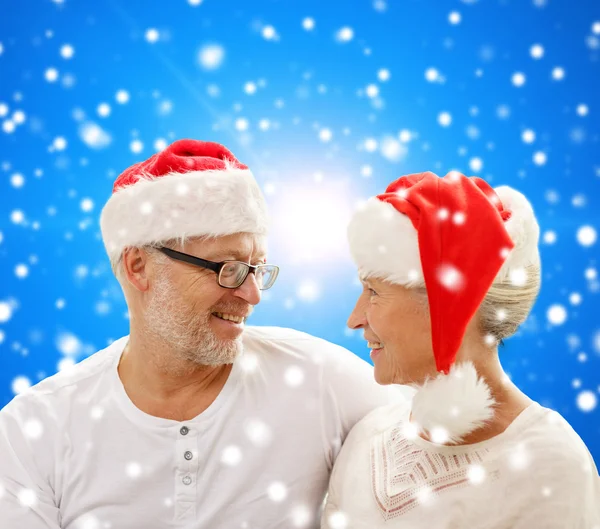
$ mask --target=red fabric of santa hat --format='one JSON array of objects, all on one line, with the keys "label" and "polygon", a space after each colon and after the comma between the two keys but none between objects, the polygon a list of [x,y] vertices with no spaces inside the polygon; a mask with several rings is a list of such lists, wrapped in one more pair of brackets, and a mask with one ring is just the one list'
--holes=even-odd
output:
[{"label": "red fabric of santa hat", "polygon": [[413,401],[413,418],[424,430],[442,429],[450,441],[458,441],[467,433],[479,427],[492,416],[493,400],[486,384],[480,379],[471,363],[453,366],[467,326],[493,283],[521,275],[525,266],[539,263],[537,244],[540,232],[531,206],[522,194],[505,186],[494,190],[482,179],[452,172],[442,178],[429,172],[404,176],[389,185],[384,194],[371,198],[354,216],[349,226],[349,239],[352,256],[362,276],[373,277],[409,287],[426,286],[429,303],[432,333],[432,344],[437,369],[442,375],[420,387]]},{"label": "red fabric of santa hat", "polygon": [[112,195],[102,210],[100,222],[103,241],[111,259],[117,257],[125,248],[163,242],[172,239],[197,236],[221,236],[243,232],[262,235],[267,233],[268,218],[265,200],[256,181],[247,166],[239,162],[228,149],[217,143],[183,139],[173,143],[147,160],[129,167],[115,181]]}]

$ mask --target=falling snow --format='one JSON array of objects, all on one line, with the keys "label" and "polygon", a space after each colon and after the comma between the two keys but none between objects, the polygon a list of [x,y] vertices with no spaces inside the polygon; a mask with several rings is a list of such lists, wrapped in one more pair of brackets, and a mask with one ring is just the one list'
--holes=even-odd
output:
[{"label": "falling snow", "polygon": [[354,32],[352,28],[348,27],[343,27],[337,31],[335,36],[337,41],[343,43],[348,42],[352,40],[354,36]]},{"label": "falling snow", "polygon": [[[431,170],[444,175],[453,168],[488,180],[492,186],[509,185],[527,194],[541,223],[542,291],[527,325],[506,345],[519,353],[505,361],[531,397],[563,412],[597,457],[600,449],[596,429],[600,383],[600,330],[593,317],[600,293],[598,266],[599,98],[592,89],[600,51],[600,19],[566,11],[558,16],[552,1],[501,2],[501,9],[516,19],[524,12],[537,32],[502,43],[491,33],[472,46],[472,28],[487,26],[499,3],[462,0],[437,13],[444,30],[422,22],[432,15],[425,2],[409,2],[402,10],[403,24],[421,29],[417,40],[396,30],[397,5],[386,0],[368,0],[347,17],[316,4],[285,18],[281,6],[258,2],[232,14],[221,32],[216,3],[187,0],[178,9],[166,7],[158,18],[131,16],[137,27],[109,27],[106,16],[89,17],[81,27],[68,0],[54,0],[45,7],[52,7],[51,23],[30,35],[27,16],[17,17],[2,35],[0,45],[0,151],[0,196],[6,198],[0,223],[0,259],[5,279],[0,297],[0,356],[5,359],[0,380],[6,398],[22,393],[42,378],[39,362],[47,363],[43,377],[71,367],[107,342],[128,322],[127,309],[102,248],[100,217],[116,177],[126,167],[165,149],[175,138],[192,137],[223,142],[255,173],[272,211],[274,232],[268,248],[282,269],[280,281],[255,311],[256,323],[296,327],[337,342],[360,354],[353,334],[344,334],[345,322],[355,300],[347,289],[355,272],[346,245],[347,211],[405,172]],[[244,466],[248,449],[269,447],[278,428],[257,415],[245,422],[238,445],[222,446],[223,465]],[[304,391],[309,375],[299,365],[280,372],[287,392]],[[438,271],[438,280],[447,289],[458,289],[468,281],[455,263]],[[441,209],[438,217],[454,229],[467,229],[471,220],[466,213]],[[290,526],[301,527],[314,522],[306,506],[289,504]],[[285,480],[276,478],[265,494],[277,504],[288,500]],[[30,439],[44,438],[43,418],[32,417],[21,426]],[[261,373],[261,358],[247,354],[239,360],[245,374]],[[515,267],[507,278],[514,289],[527,284],[527,270]],[[157,212],[151,202],[141,202],[135,212],[143,222]],[[123,472],[132,479],[142,476],[141,462],[132,462]],[[35,491],[23,490],[18,499],[25,505],[35,505]],[[475,465],[467,476],[473,485],[487,479]],[[342,512],[329,525],[342,528],[351,525]],[[551,355],[561,362],[535,363],[535,358]],[[503,307],[496,315],[505,321],[510,314]],[[101,420],[101,409],[89,410]],[[406,53],[420,60],[406,62]]]},{"label": "falling snow", "polygon": [[550,323],[557,326],[564,324],[567,319],[567,312],[564,306],[559,304],[553,304],[547,311],[547,318]]}]

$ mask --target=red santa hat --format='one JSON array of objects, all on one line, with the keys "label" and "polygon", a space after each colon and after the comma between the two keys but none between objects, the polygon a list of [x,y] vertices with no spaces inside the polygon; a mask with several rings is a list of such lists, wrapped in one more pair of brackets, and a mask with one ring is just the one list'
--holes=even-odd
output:
[{"label": "red santa hat", "polygon": [[420,387],[414,397],[412,415],[415,422],[430,433],[437,428],[451,442],[457,442],[468,433],[480,427],[492,417],[494,403],[488,387],[478,375],[470,361],[454,366],[467,326],[494,282],[522,279],[524,266],[539,264],[538,242],[539,228],[530,204],[522,194],[506,186],[493,189],[482,179],[452,172],[442,178],[430,172],[404,176],[389,185],[384,194],[371,198],[352,218],[348,230],[351,253],[362,275],[410,287],[425,286],[429,301],[433,351],[439,376]]},{"label": "red santa hat", "polygon": [[265,201],[258,185],[248,167],[239,162],[228,149],[216,143],[185,139],[173,143],[147,160],[129,167],[115,181],[112,195],[102,210],[100,222],[103,241],[111,259],[118,257],[125,248],[163,242],[172,239],[199,236],[221,236],[242,232],[266,234],[268,219]]}]

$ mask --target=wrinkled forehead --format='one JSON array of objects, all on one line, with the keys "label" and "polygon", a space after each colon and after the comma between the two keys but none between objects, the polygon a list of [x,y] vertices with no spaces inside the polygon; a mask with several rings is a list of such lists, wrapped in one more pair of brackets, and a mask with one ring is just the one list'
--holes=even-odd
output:
[{"label": "wrinkled forehead", "polygon": [[215,260],[219,260],[234,259],[243,261],[254,260],[260,260],[266,258],[267,248],[267,236],[248,233],[238,233],[230,235],[214,237],[193,238],[186,241],[185,249],[194,255],[208,259]]},{"label": "wrinkled forehead", "polygon": [[417,284],[413,285],[403,285],[391,282],[389,280],[379,277],[375,274],[364,274],[359,272],[359,279],[363,287],[379,289],[380,291],[382,289],[388,292],[395,293],[409,294],[412,296],[420,298],[427,298],[428,296],[426,288],[424,285]]},{"label": "wrinkled forehead", "polygon": [[365,285],[373,284],[374,283],[391,285],[392,284],[382,278],[378,277],[375,274],[359,272],[359,279],[362,284]]}]

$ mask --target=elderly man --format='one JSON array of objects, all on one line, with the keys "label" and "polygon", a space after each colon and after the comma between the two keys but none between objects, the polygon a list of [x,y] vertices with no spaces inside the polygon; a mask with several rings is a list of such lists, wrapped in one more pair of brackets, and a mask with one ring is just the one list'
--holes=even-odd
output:
[{"label": "elderly man", "polygon": [[243,328],[247,318],[277,277],[278,267],[268,263],[265,240],[267,219],[264,199],[250,171],[223,146],[184,139],[120,174],[101,216],[102,235],[114,270],[122,286],[130,312],[130,334],[68,370],[53,376],[17,397],[0,412],[0,529],[261,528],[316,527],[332,465],[349,429],[370,410],[387,402],[387,393],[375,383],[369,365],[342,348],[299,332],[278,328]]}]

